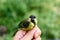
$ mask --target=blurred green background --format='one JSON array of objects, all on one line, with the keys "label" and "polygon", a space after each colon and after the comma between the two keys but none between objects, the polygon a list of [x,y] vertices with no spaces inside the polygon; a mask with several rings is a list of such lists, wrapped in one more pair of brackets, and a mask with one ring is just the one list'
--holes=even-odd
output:
[{"label": "blurred green background", "polygon": [[[5,33],[2,34],[3,36],[0,37],[0,40],[12,40],[13,37],[12,36],[14,32],[15,29],[16,31],[16,27],[17,28],[19,23],[20,23],[22,19],[27,18],[31,15],[32,15],[32,14],[36,16],[38,20],[38,26],[41,30],[42,32],[41,36],[42,40],[60,40],[60,26],[59,28],[60,24],[60,0],[0,0],[0,29],[2,30],[4,29],[1,27],[5,27],[5,29],[7,32],[8,33],[4,35],[3,34]],[[3,29],[1,29],[1,28],[2,28]],[[0,33],[1,33],[1,32],[0,31]]]}]

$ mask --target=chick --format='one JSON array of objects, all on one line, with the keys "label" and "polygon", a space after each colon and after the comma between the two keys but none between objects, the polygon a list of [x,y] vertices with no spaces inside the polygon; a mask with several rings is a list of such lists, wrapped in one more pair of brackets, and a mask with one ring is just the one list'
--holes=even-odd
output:
[{"label": "chick", "polygon": [[[19,30],[22,30],[27,31],[32,30],[35,26],[36,24],[37,26],[37,20],[35,16],[33,15],[30,16],[30,17],[21,21],[18,26],[18,29],[15,33]],[[15,35],[15,34],[14,33],[14,35]]]}]

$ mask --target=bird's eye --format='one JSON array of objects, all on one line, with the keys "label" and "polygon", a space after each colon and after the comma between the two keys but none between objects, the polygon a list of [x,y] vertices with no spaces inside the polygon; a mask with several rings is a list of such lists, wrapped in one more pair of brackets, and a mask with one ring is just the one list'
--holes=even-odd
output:
[{"label": "bird's eye", "polygon": [[34,18],[36,18],[35,15]]}]

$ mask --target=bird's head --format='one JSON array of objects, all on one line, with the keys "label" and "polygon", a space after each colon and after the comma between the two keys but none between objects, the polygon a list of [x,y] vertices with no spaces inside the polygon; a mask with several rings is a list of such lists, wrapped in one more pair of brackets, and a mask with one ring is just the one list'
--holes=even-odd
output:
[{"label": "bird's head", "polygon": [[28,18],[30,18],[32,23],[37,24],[37,21],[36,16],[32,15]]}]

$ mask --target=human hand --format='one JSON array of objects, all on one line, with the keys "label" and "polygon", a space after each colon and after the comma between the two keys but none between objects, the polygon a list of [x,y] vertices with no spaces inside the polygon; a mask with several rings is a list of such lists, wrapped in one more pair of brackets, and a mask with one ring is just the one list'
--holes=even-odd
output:
[{"label": "human hand", "polygon": [[19,30],[14,37],[13,40],[41,40],[40,36],[41,34],[41,30],[36,26],[35,25],[34,29],[31,30],[27,32],[22,30]]}]

